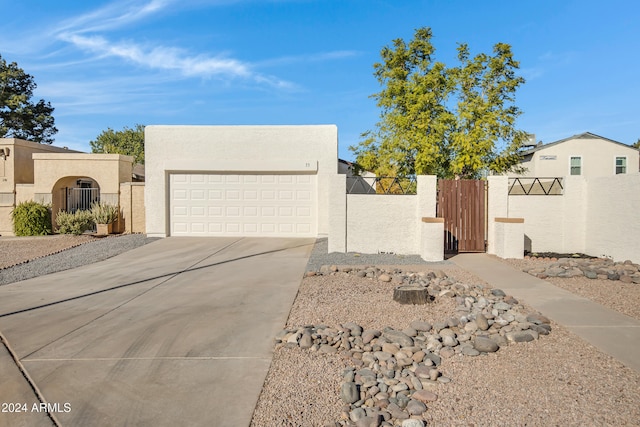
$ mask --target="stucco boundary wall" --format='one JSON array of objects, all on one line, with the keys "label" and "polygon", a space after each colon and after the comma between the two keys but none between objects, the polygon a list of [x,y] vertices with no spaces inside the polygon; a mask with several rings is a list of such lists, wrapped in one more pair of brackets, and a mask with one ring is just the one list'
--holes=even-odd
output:
[{"label": "stucco boundary wall", "polygon": [[[631,260],[640,263],[640,223],[637,218],[640,207],[640,174],[620,174],[615,176],[587,178],[576,176],[568,176],[563,179],[564,194],[551,196],[539,195],[519,195],[507,196],[507,217],[524,217],[524,249],[533,252],[585,253],[594,256],[610,257],[617,261]],[[506,181],[507,177],[496,177]]]},{"label": "stucco boundary wall", "polygon": [[[570,176],[563,179],[564,195],[517,195],[507,196],[508,216],[524,218],[524,249],[531,252],[554,252],[565,253],[584,252],[585,242],[586,207],[586,183],[583,177]],[[507,177],[501,177],[506,181]]]},{"label": "stucco boundary wall", "polygon": [[586,181],[586,223],[584,252],[590,255],[610,257],[616,261],[630,260],[640,264],[640,174],[626,174],[606,177],[591,178]]},{"label": "stucco boundary wall", "polygon": [[329,252],[342,252],[412,254],[416,254],[429,261],[439,261],[443,259],[443,246],[442,241],[444,233],[444,223],[439,221],[424,222],[422,218],[434,218],[436,213],[436,202],[437,180],[436,176],[417,176],[417,195],[346,194],[346,179],[344,175],[332,178],[329,203],[330,209],[329,236]]},{"label": "stucco boundary wall", "polygon": [[145,184],[142,182],[127,182],[120,184],[119,204],[120,212],[120,217],[117,224],[118,232],[130,234],[133,233],[145,233],[145,211],[144,198]]}]

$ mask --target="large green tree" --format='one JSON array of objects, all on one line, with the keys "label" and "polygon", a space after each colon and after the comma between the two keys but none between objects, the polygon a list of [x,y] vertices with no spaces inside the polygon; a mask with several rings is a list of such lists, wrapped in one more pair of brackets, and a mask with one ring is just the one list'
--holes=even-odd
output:
[{"label": "large green tree", "polygon": [[50,103],[41,99],[34,103],[31,98],[34,90],[37,86],[32,76],[24,72],[15,62],[8,63],[0,55],[0,137],[17,138],[42,143],[51,144],[54,140],[53,136],[57,131],[52,114],[54,110]]},{"label": "large green tree", "polygon": [[450,67],[436,61],[431,28],[416,29],[413,39],[408,44],[402,39],[393,40],[393,45],[384,47],[381,52],[382,61],[374,64],[374,74],[383,89],[372,96],[381,109],[380,120],[374,129],[364,133],[362,142],[350,149],[356,154],[356,160],[359,165],[380,175],[408,176],[418,174],[432,174],[447,178],[476,178],[489,171],[500,173],[515,169],[520,159],[519,150],[526,138],[526,132],[516,129],[516,119],[522,113],[515,104],[515,91],[525,80],[515,74],[519,64],[514,59],[509,45],[502,43],[495,44],[492,55],[480,54],[472,57],[466,44],[458,45],[458,66]]},{"label": "large green tree", "polygon": [[136,163],[144,164],[144,125],[136,124],[133,129],[125,126],[121,131],[115,131],[110,128],[98,135],[95,140],[89,142],[93,153],[101,153],[120,154],[133,156]]}]

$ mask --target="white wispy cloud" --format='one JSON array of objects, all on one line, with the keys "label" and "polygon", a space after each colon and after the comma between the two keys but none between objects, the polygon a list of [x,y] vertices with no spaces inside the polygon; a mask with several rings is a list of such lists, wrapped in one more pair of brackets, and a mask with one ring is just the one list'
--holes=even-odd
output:
[{"label": "white wispy cloud", "polygon": [[83,33],[112,30],[130,24],[134,23],[148,16],[166,9],[172,2],[171,0],[152,0],[142,4],[137,1],[128,0],[111,3],[101,8],[79,16],[71,18],[57,27],[56,31],[60,33],[70,32],[77,33]]},{"label": "white wispy cloud", "polygon": [[208,57],[204,55],[190,56],[183,50],[178,48],[159,46],[147,48],[133,42],[118,42],[114,43],[101,36],[85,36],[78,34],[64,34],[61,38],[81,49],[92,52],[103,57],[118,57],[136,64],[155,69],[176,70],[186,76],[201,76],[224,75],[232,77],[251,77],[252,73],[248,65],[232,58],[214,57]]},{"label": "white wispy cloud", "polygon": [[270,75],[265,75],[255,70],[255,66],[245,61],[220,55],[193,54],[182,48],[168,46],[144,44],[131,40],[112,41],[106,36],[108,32],[136,22],[165,10],[175,1],[171,0],[152,0],[142,4],[130,1],[112,3],[100,9],[72,19],[59,26],[55,32],[56,38],[86,52],[90,52],[100,58],[115,57],[149,69],[174,71],[185,77],[240,79],[252,81],[257,84],[283,89],[295,89],[297,85]]}]

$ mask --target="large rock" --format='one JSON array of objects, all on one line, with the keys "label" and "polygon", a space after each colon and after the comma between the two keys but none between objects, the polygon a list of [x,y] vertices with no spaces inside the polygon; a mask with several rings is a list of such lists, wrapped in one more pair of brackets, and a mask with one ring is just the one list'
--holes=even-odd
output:
[{"label": "large rock", "polygon": [[304,333],[301,337],[298,343],[300,347],[300,348],[305,349],[311,348],[313,344],[313,340],[311,335],[307,333]]},{"label": "large rock", "polygon": [[357,384],[353,382],[344,382],[341,387],[341,392],[340,396],[343,401],[348,404],[352,404],[360,399],[360,395]]},{"label": "large rock", "polygon": [[379,281],[384,282],[390,282],[392,279],[389,275],[385,274],[381,274],[378,278]]},{"label": "large rock", "polygon": [[412,398],[420,401],[425,403],[432,402],[436,401],[438,398],[437,394],[433,392],[426,390],[421,390],[413,393]]},{"label": "large rock", "polygon": [[484,331],[488,330],[489,326],[488,319],[481,313],[476,316],[475,322],[480,330]]},{"label": "large rock", "polygon": [[535,340],[535,338],[533,334],[528,331],[520,331],[516,332],[508,332],[506,335],[507,340],[510,342],[518,343],[523,342],[530,342]]},{"label": "large rock", "polygon": [[361,328],[358,324],[351,322],[347,322],[342,325],[344,328],[349,329],[351,335],[354,336],[361,336],[363,331],[362,326]]},{"label": "large rock", "polygon": [[427,332],[431,330],[432,326],[429,322],[423,321],[413,321],[409,326],[417,331],[423,332]]},{"label": "large rock", "polygon": [[412,338],[400,331],[392,329],[386,329],[381,335],[386,338],[393,343],[396,343],[403,347],[409,347],[414,345],[414,342]]},{"label": "large rock", "polygon": [[479,351],[489,353],[496,352],[499,348],[498,344],[490,338],[482,337],[478,336],[473,342],[474,348]]},{"label": "large rock", "polygon": [[380,336],[381,332],[377,330],[364,330],[362,333],[362,339],[364,344],[368,344],[369,343],[375,338]]},{"label": "large rock", "polygon": [[427,409],[427,407],[423,402],[413,399],[411,399],[408,403],[405,409],[410,415],[420,415],[424,413]]},{"label": "large rock", "polygon": [[526,321],[532,323],[539,325],[542,324],[550,324],[550,320],[547,317],[537,313],[531,313],[533,314],[529,314],[526,318]]}]

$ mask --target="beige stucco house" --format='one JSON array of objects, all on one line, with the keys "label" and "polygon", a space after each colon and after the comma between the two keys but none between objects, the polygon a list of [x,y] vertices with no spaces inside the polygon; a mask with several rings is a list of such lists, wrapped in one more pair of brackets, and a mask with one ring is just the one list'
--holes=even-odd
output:
[{"label": "beige stucco house", "polygon": [[114,205],[120,206],[122,216],[115,229],[120,232],[144,232],[144,209],[143,205],[144,183],[133,182],[133,157],[116,154],[87,154],[59,147],[11,138],[1,138],[0,143],[0,235],[13,235],[13,225],[10,213],[18,203],[31,200],[51,205],[54,223],[58,211],[74,211],[78,209],[87,209],[91,203],[98,200]]},{"label": "beige stucco house", "polygon": [[640,169],[640,155],[638,150],[628,145],[600,136],[586,132],[547,144],[540,144],[524,152],[524,159],[520,165],[528,170],[520,175],[527,177],[542,177],[551,178],[569,176],[581,176],[588,178],[614,175],[619,174],[637,174]]}]

